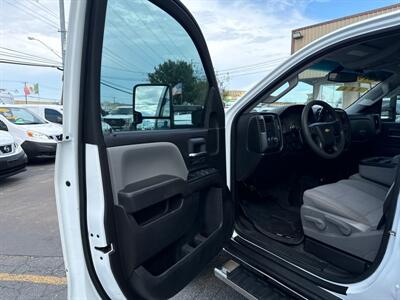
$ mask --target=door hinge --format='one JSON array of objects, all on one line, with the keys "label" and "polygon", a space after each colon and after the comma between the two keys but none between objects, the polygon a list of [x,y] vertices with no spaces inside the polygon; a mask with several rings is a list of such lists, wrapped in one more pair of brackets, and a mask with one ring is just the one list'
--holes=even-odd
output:
[{"label": "door hinge", "polygon": [[389,229],[388,234],[395,237],[396,236],[396,232],[391,230],[390,231]]}]

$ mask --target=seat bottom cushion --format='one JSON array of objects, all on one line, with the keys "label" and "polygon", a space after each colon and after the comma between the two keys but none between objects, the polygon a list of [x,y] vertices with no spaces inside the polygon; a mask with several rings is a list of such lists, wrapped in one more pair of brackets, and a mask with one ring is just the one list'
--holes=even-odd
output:
[{"label": "seat bottom cushion", "polygon": [[370,227],[376,227],[381,219],[383,212],[383,204],[387,192],[387,188],[364,180],[346,179],[348,180],[342,180],[336,183],[324,185],[305,191],[303,197],[304,205],[312,207],[328,213],[356,221],[358,223],[362,223]]},{"label": "seat bottom cushion", "polygon": [[305,191],[303,197],[303,204],[301,210],[301,215],[304,234],[309,237],[363,259],[370,261],[374,260],[379,247],[382,236],[382,230],[376,230],[383,214],[383,205],[389,188],[367,180],[354,174],[350,179],[342,180],[336,183],[321,186]]}]

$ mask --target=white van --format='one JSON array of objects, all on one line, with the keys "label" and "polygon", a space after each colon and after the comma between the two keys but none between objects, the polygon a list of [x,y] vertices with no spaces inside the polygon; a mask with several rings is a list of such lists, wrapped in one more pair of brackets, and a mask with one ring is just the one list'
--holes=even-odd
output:
[{"label": "white van", "polygon": [[19,106],[27,108],[31,111],[35,113],[44,119],[49,122],[58,124],[62,124],[63,120],[63,109],[62,105],[50,104],[22,104]]},{"label": "white van", "polygon": [[0,121],[2,121],[10,134],[14,137],[15,141],[23,148],[29,159],[37,158],[55,157],[58,142],[62,140],[62,127],[56,124],[52,124],[46,121],[36,114],[25,108],[18,105],[0,105]]},{"label": "white van", "polygon": [[25,168],[27,160],[27,158],[23,150],[20,145],[16,143],[12,135],[8,133],[4,123],[0,120],[0,180],[7,177],[17,174],[26,170]]}]

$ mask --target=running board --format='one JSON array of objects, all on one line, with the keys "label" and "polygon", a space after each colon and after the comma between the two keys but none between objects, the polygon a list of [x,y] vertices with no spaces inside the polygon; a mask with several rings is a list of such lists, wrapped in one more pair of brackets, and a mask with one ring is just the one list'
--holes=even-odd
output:
[{"label": "running board", "polygon": [[284,292],[275,285],[264,278],[263,278],[248,270],[233,260],[229,260],[220,268],[215,268],[214,273],[216,277],[235,290],[246,298],[251,300],[264,299],[294,299],[291,295]]}]

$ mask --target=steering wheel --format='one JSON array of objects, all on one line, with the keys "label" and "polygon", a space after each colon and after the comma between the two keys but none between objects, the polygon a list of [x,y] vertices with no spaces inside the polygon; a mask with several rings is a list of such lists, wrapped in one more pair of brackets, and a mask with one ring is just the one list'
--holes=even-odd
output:
[{"label": "steering wheel", "polygon": [[[313,100],[306,104],[306,105],[303,109],[301,117],[301,125],[303,136],[305,141],[316,154],[325,159],[332,159],[338,157],[343,152],[345,145],[345,136],[342,124],[337,115],[335,110],[328,103],[318,100]],[[318,120],[312,124],[309,120],[310,113],[313,113],[313,106],[317,106],[315,105],[321,106],[326,120],[322,121]]]}]

